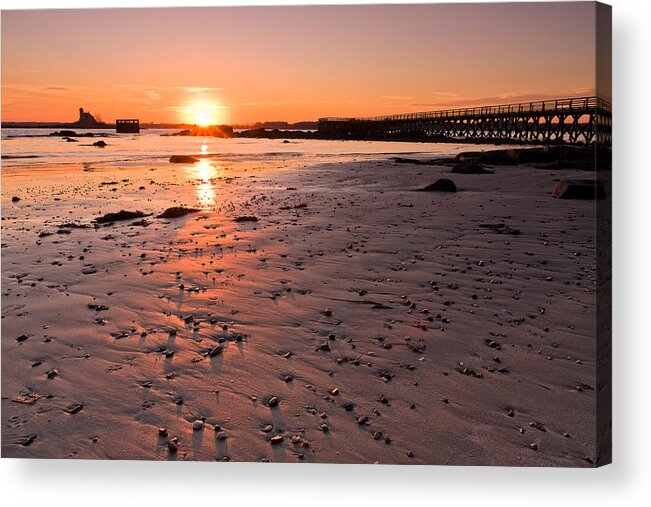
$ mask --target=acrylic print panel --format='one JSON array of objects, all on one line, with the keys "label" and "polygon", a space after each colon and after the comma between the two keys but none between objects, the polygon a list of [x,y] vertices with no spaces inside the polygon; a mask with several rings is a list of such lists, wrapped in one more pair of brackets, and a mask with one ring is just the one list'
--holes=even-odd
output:
[{"label": "acrylic print panel", "polygon": [[2,21],[2,457],[51,458],[596,467],[610,462],[610,222],[611,170],[610,7],[595,2],[3,11]]}]

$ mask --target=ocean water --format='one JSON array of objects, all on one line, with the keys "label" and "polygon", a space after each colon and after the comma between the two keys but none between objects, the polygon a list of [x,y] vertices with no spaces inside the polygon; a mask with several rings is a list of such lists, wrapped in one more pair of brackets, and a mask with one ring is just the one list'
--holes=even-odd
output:
[{"label": "ocean water", "polygon": [[[297,157],[306,165],[331,161],[374,158],[385,159],[393,155],[409,156],[413,158],[452,155],[465,151],[490,149],[487,145],[443,143],[419,143],[368,141],[291,140],[284,142],[280,139],[252,139],[242,138],[224,139],[209,137],[169,136],[161,135],[178,132],[174,130],[147,130],[137,134],[117,134],[112,130],[95,129],[91,130],[76,129],[78,133],[89,132],[104,134],[109,137],[79,137],[77,142],[67,142],[60,137],[47,135],[59,129],[1,129],[2,171],[17,167],[49,166],[61,164],[108,165],[133,166],[164,161],[172,155],[209,155],[233,162],[271,161],[275,158],[282,160]],[[104,149],[91,145],[101,138],[108,144]]]}]

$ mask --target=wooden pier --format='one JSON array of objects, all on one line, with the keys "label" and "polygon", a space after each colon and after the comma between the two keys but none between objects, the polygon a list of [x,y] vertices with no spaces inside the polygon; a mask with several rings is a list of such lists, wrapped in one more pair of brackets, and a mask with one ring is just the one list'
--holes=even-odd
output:
[{"label": "wooden pier", "polygon": [[508,104],[364,118],[320,118],[318,132],[323,138],[362,140],[412,140],[419,141],[453,139],[464,139],[488,142],[493,141],[588,144],[593,142],[611,144],[612,113],[610,103],[600,98],[592,96],[512,104]]}]

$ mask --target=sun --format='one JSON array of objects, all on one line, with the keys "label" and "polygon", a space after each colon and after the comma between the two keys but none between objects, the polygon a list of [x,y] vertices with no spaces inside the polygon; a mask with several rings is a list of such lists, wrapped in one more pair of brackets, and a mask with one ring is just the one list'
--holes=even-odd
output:
[{"label": "sun", "polygon": [[204,109],[200,109],[194,112],[194,123],[199,126],[204,127],[214,124],[212,114],[210,110]]},{"label": "sun", "polygon": [[225,108],[221,104],[202,102],[198,103],[194,103],[188,104],[180,108],[186,122],[201,127],[206,127],[218,124],[223,121],[221,111]]}]

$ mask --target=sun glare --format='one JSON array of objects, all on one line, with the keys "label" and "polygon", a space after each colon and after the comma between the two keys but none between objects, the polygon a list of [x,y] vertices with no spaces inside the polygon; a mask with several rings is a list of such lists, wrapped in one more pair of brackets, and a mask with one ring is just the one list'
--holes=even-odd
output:
[{"label": "sun glare", "polygon": [[195,123],[200,126],[208,126],[212,124],[212,118],[210,112],[206,111],[198,111],[195,115]]},{"label": "sun glare", "polygon": [[199,104],[195,104],[189,105],[183,108],[183,112],[187,122],[201,127],[205,127],[218,124],[224,120],[221,117],[220,112],[223,108],[223,106],[216,104],[210,104],[203,103]]},{"label": "sun glare", "polygon": [[208,209],[216,205],[216,192],[215,185],[219,170],[207,159],[201,159],[198,164],[192,166],[191,170],[196,181],[196,188],[197,200],[202,209]]}]

